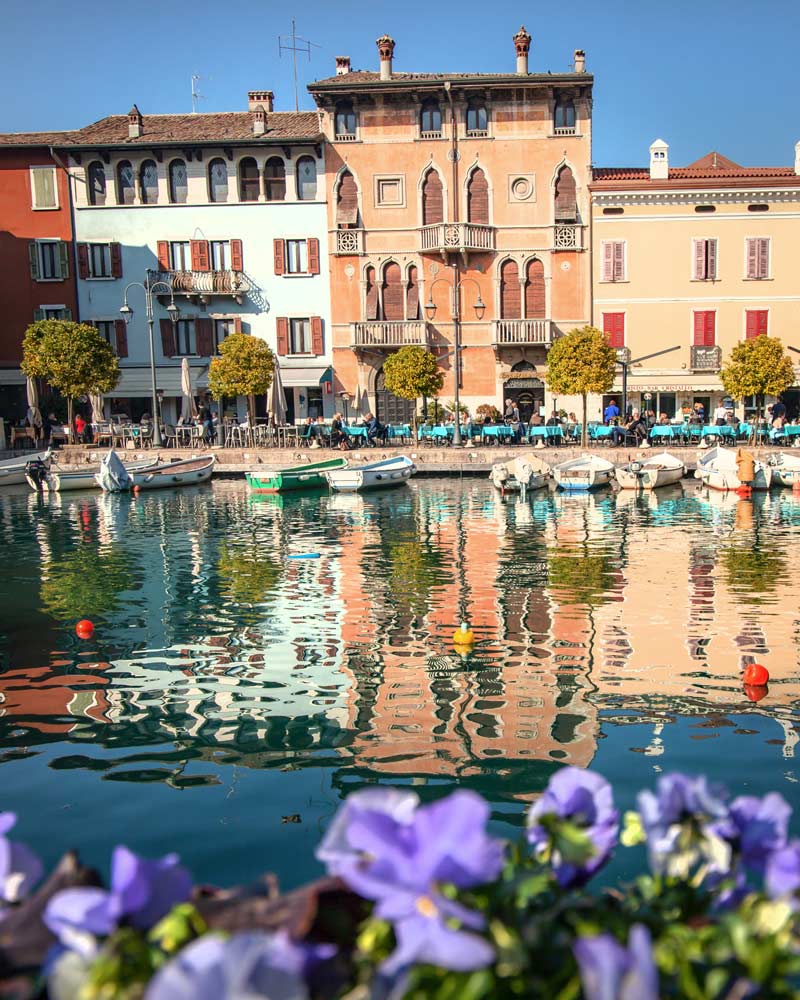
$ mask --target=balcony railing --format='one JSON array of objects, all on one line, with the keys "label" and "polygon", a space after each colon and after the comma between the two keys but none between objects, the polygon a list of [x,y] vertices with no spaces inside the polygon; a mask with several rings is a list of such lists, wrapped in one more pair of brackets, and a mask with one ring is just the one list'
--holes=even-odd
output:
[{"label": "balcony railing", "polygon": [[336,231],[336,239],[335,254],[340,255],[359,255],[364,253],[364,230],[360,229],[341,229]]},{"label": "balcony railing", "polygon": [[213,271],[196,271],[172,270],[159,272],[154,276],[154,280],[159,280],[171,285],[175,294],[196,295],[223,295],[238,296],[252,290],[252,284],[243,272],[231,270]]},{"label": "balcony railing", "polygon": [[690,361],[692,370],[717,371],[721,368],[721,348],[718,346],[692,346],[690,350]]},{"label": "balcony railing", "polygon": [[554,127],[553,132],[553,136],[573,136],[577,134],[576,126],[563,126],[561,127]]},{"label": "balcony railing", "polygon": [[334,139],[335,142],[353,142],[357,141],[357,133],[353,132],[345,132],[341,133],[335,134]]},{"label": "balcony railing", "polygon": [[439,130],[420,130],[420,139],[425,140],[430,140],[439,139],[443,138],[443,133],[441,129]]},{"label": "balcony railing", "polygon": [[568,250],[583,249],[583,228],[576,224],[557,224],[554,226],[553,239],[553,249],[557,251],[560,250]]},{"label": "balcony railing", "polygon": [[493,321],[494,343],[501,346],[551,345],[553,341],[552,322],[548,319],[502,319]]},{"label": "balcony railing", "polygon": [[352,342],[354,347],[373,347],[390,348],[408,346],[428,346],[430,341],[428,324],[423,321],[368,321],[351,324],[352,334]]},{"label": "balcony railing", "polygon": [[422,252],[431,251],[447,251],[460,252],[464,250],[494,250],[495,238],[495,229],[490,226],[461,222],[457,223],[443,223],[425,226],[420,229],[420,248]]}]

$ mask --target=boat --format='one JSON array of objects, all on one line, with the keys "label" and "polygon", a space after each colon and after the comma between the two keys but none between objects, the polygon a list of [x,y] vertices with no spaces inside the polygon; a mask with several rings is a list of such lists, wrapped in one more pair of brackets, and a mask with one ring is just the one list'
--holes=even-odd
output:
[{"label": "boat", "polygon": [[349,461],[345,458],[335,458],[326,461],[281,469],[268,475],[261,475],[256,472],[246,472],[245,477],[251,490],[258,493],[278,493],[290,491],[308,490],[327,486],[324,472],[345,469]]},{"label": "boat", "polygon": [[552,474],[550,466],[533,454],[519,456],[509,461],[494,464],[489,474],[490,481],[501,493],[534,490],[545,487]]},{"label": "boat", "polygon": [[644,459],[635,460],[615,468],[615,477],[622,490],[651,490],[679,482],[686,473],[685,465],[681,459],[665,451],[659,454],[650,456]]},{"label": "boat", "polygon": [[104,492],[120,492],[137,488],[143,490],[191,485],[196,485],[207,481],[211,476],[216,459],[213,455],[196,457],[163,464],[155,462],[139,468],[126,468],[112,449],[103,460],[100,471],[96,476],[96,482]]},{"label": "boat", "polygon": [[792,488],[800,482],[800,456],[779,452],[768,457],[768,464],[772,473],[772,484]]},{"label": "boat", "polygon": [[49,448],[47,451],[35,453],[26,453],[18,457],[0,461],[0,486],[16,485],[25,483],[28,463],[38,463],[48,469],[52,459],[52,452]]},{"label": "boat", "polygon": [[[716,490],[736,490],[742,486],[738,473],[736,461],[737,451],[720,447],[716,447],[698,454],[695,477],[703,482],[708,488]],[[773,474],[771,467],[760,461],[754,460],[755,478],[751,484],[753,490],[766,490],[770,488]]]},{"label": "boat", "polygon": [[560,489],[571,492],[594,490],[608,485],[614,473],[614,465],[609,461],[594,455],[588,454],[562,463],[553,467],[553,476]]},{"label": "boat", "polygon": [[[48,471],[40,479],[29,472],[26,478],[29,485],[33,490],[43,490],[47,492],[63,492],[93,489],[99,488],[97,477],[101,467],[92,466],[77,470],[67,470],[59,468],[53,463]],[[153,466],[152,460],[147,460],[125,466],[128,472]]]},{"label": "boat", "polygon": [[410,458],[403,455],[360,466],[349,466],[343,469],[326,471],[324,475],[330,487],[336,492],[354,492],[403,485],[416,471],[416,467]]}]

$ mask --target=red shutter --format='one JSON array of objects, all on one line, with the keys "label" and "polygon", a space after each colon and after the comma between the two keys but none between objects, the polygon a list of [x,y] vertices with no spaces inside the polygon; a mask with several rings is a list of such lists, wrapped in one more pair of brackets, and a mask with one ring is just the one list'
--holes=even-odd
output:
[{"label": "red shutter", "polygon": [[488,183],[484,173],[481,168],[476,168],[473,172],[468,183],[467,198],[467,207],[468,221],[474,224],[489,225],[489,200]]},{"label": "red shutter", "polygon": [[284,317],[276,317],[277,348],[277,352],[279,356],[286,356],[289,352],[289,341],[288,318]]},{"label": "red shutter", "polygon": [[310,320],[311,324],[312,354],[321,356],[324,352],[323,343],[323,329],[322,318],[318,316],[312,316]]},{"label": "red shutter", "polygon": [[238,239],[230,239],[231,263],[232,270],[239,272],[243,271],[243,247],[242,240]]},{"label": "red shutter", "polygon": [[409,268],[408,275],[408,281],[406,301],[406,319],[410,321],[415,321],[419,319],[419,286],[418,281],[417,268],[413,265]]},{"label": "red shutter", "polygon": [[122,264],[121,245],[113,241],[110,245],[110,253],[111,275],[114,279],[123,277]]},{"label": "red shutter", "polygon": [[767,335],[768,331],[768,310],[758,310],[757,335]]},{"label": "red shutter", "polygon": [[768,310],[748,310],[746,313],[746,339],[750,340],[760,335],[766,335],[768,328]]},{"label": "red shutter", "polygon": [[276,275],[283,275],[285,270],[285,241],[282,239],[274,239],[274,271]]},{"label": "red shutter", "polygon": [[622,240],[614,243],[614,258],[613,281],[625,281],[625,244]]},{"label": "red shutter", "polygon": [[614,280],[614,248],[615,244],[611,241],[604,241],[602,244],[602,271],[601,280],[605,282],[610,282]]},{"label": "red shutter", "polygon": [[77,253],[79,277],[82,279],[88,279],[89,275],[89,260],[88,245],[84,243],[79,243],[77,246]]},{"label": "red shutter", "polygon": [[241,334],[242,332],[242,320],[240,316],[235,316],[233,320],[234,324],[234,333]]},{"label": "red shutter", "polygon": [[201,271],[205,272],[210,271],[209,244],[207,240],[190,240],[191,267],[193,271]]},{"label": "red shutter", "polygon": [[698,311],[694,313],[694,346],[715,346],[715,313],[712,311]]},{"label": "red shutter", "polygon": [[315,275],[320,274],[319,244],[319,240],[314,238],[308,239],[308,268],[310,274]]},{"label": "red shutter", "polygon": [[603,313],[603,331],[606,336],[609,346],[616,348],[621,348],[625,346],[625,313]]},{"label": "red shutter", "polygon": [[197,352],[200,357],[210,357],[213,353],[213,327],[212,320],[208,318],[196,318],[195,323]]},{"label": "red shutter", "polygon": [[119,319],[115,321],[116,354],[120,358],[128,358],[127,330],[125,320]]},{"label": "red shutter", "polygon": [[378,289],[376,281],[375,269],[371,266],[367,268],[366,277],[367,286],[365,300],[365,317],[367,321],[374,321],[378,319],[379,303]]},{"label": "red shutter", "polygon": [[705,335],[705,346],[714,346],[715,342],[715,325],[716,315],[713,311],[706,312]]},{"label": "red shutter", "polygon": [[157,243],[157,254],[159,269],[162,271],[170,271],[169,245],[168,241],[163,241],[159,240]]},{"label": "red shutter", "polygon": [[423,225],[442,223],[444,211],[443,200],[443,188],[441,180],[436,170],[430,169],[425,178],[422,191]]},{"label": "red shutter", "polygon": [[168,358],[174,356],[176,352],[175,343],[175,335],[174,326],[172,320],[168,318],[161,318],[160,325],[163,355]]}]

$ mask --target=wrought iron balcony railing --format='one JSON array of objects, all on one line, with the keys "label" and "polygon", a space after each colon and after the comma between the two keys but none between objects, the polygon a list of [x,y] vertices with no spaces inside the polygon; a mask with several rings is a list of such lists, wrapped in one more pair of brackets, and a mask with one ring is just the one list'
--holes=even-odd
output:
[{"label": "wrought iron balcony railing", "polygon": [[243,272],[231,270],[211,271],[170,270],[155,273],[154,280],[162,281],[170,285],[176,295],[200,295],[204,296],[219,295],[240,296],[253,289],[251,283]]},{"label": "wrought iron balcony railing", "polygon": [[352,336],[352,343],[354,347],[369,347],[392,348],[412,345],[429,346],[430,340],[429,323],[422,321],[366,321],[351,324]]},{"label": "wrought iron balcony railing", "polygon": [[499,346],[551,345],[553,341],[552,321],[548,319],[503,319],[493,321],[493,342]]},{"label": "wrought iron balcony railing", "polygon": [[721,368],[721,348],[718,346],[692,346],[690,350],[690,361],[692,370],[717,371]]},{"label": "wrought iron balcony railing", "polygon": [[492,251],[495,245],[495,232],[494,227],[463,222],[456,223],[442,223],[424,226],[420,230],[420,248],[422,252],[436,251],[441,252],[449,251],[460,252],[465,250]]}]

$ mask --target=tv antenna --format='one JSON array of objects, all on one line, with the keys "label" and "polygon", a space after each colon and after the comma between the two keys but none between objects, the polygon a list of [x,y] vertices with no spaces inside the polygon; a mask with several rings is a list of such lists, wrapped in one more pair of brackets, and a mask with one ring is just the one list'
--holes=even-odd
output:
[{"label": "tv antenna", "polygon": [[202,78],[202,77],[196,74],[192,74],[191,81],[192,114],[196,114],[198,111],[198,102],[205,99],[204,95],[200,94],[197,88],[197,85]]},{"label": "tv antenna", "polygon": [[282,57],[283,51],[292,51],[295,104],[295,110],[299,112],[299,106],[297,76],[297,53],[301,52],[307,55],[310,63],[312,53],[311,48],[321,46],[296,34],[296,23],[293,17],[291,35],[278,35],[279,49],[279,57]]}]

